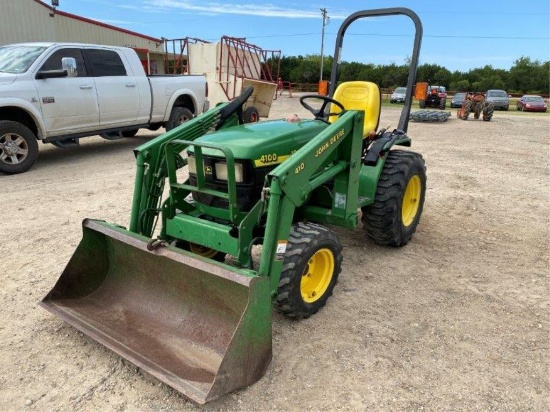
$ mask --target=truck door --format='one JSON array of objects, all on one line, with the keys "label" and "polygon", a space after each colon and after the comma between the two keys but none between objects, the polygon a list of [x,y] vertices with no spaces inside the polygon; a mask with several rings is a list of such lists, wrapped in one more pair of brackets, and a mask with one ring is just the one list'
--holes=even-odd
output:
[{"label": "truck door", "polygon": [[140,99],[139,90],[136,80],[131,70],[126,68],[119,54],[113,50],[88,48],[84,50],[87,63],[89,64],[97,92],[99,104],[99,118],[101,126],[119,126],[131,124],[135,124],[138,115]]},{"label": "truck door", "polygon": [[39,79],[34,80],[38,92],[40,105],[48,136],[61,134],[72,129],[82,130],[87,128],[91,129],[99,127],[99,112],[97,96],[93,78],[89,76],[81,49],[72,47],[58,49],[43,63],[39,70],[58,70],[62,69],[61,62],[62,57],[74,57],[77,64],[77,77],[70,77]]}]

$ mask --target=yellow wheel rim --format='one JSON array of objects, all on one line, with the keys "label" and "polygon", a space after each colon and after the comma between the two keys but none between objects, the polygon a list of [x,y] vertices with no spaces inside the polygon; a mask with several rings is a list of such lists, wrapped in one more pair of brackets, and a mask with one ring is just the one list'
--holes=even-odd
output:
[{"label": "yellow wheel rim", "polygon": [[302,276],[300,289],[303,300],[308,303],[313,303],[322,297],[326,291],[331,281],[335,266],[333,253],[327,248],[323,248],[318,250],[309,260]]},{"label": "yellow wheel rim", "polygon": [[403,199],[402,210],[402,221],[405,226],[410,226],[413,222],[416,216],[418,211],[421,194],[422,185],[420,177],[418,175],[414,175],[409,181],[407,185]]},{"label": "yellow wheel rim", "polygon": [[190,251],[198,255],[209,258],[213,258],[217,253],[218,252],[214,249],[213,249],[196,244],[190,242],[189,245]]}]

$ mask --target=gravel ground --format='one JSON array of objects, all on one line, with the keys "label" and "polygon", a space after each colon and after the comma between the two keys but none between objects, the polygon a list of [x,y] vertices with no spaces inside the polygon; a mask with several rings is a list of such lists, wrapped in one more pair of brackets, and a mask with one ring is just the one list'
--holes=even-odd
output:
[{"label": "gravel ground", "polygon": [[[134,179],[133,148],[149,139],[153,133],[141,133],[135,138],[111,142],[95,137],[83,140],[79,148],[63,150],[42,144],[39,159],[32,171],[16,176],[0,176],[0,208],[4,211],[0,226],[5,236],[0,257],[3,285],[0,295],[0,410],[73,411],[275,411],[332,410],[373,411],[450,410],[549,411],[549,160],[550,116],[496,112],[492,122],[460,121],[453,116],[445,123],[410,123],[409,134],[413,139],[413,150],[424,154],[428,178],[425,210],[413,240],[402,249],[379,247],[366,238],[361,226],[353,230],[335,229],[344,247],[344,261],[340,281],[326,307],[310,319],[296,322],[273,313],[273,360],[265,376],[258,383],[200,407],[37,306],[56,281],[81,238],[81,220],[87,216],[128,225]],[[274,102],[271,117],[276,119],[294,112],[305,118],[311,115],[300,107],[296,93],[292,99],[285,95]],[[383,108],[381,126],[397,126],[399,107]]]}]

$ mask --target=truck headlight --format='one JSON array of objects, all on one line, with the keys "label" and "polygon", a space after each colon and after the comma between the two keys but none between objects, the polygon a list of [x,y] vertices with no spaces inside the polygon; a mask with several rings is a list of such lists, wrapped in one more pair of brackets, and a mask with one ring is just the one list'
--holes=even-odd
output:
[{"label": "truck headlight", "polygon": [[[228,181],[228,172],[227,163],[223,162],[216,162],[215,165],[215,170],[217,179]],[[241,183],[244,181],[243,176],[243,165],[240,163],[234,163],[235,169],[235,179],[236,183]]]}]

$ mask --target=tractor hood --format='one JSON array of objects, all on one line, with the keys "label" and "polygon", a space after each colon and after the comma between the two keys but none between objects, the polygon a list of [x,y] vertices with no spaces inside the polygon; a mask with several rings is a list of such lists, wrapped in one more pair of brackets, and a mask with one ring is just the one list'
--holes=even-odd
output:
[{"label": "tractor hood", "polygon": [[[236,126],[218,131],[204,136],[196,140],[197,142],[219,144],[231,150],[236,159],[248,159],[253,160],[256,166],[273,164],[282,161],[281,157],[290,155],[294,151],[298,149],[329,125],[321,121],[307,120],[296,123],[292,123],[285,120],[273,120]],[[202,155],[213,157],[219,157],[223,155],[217,150],[205,148]],[[189,152],[193,152],[192,147]]]}]

